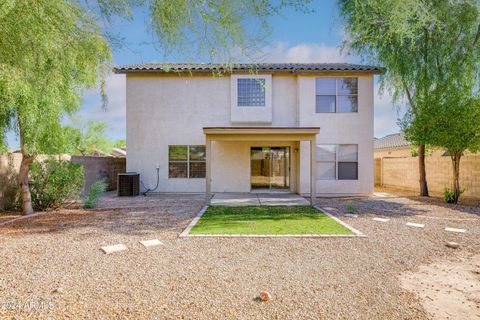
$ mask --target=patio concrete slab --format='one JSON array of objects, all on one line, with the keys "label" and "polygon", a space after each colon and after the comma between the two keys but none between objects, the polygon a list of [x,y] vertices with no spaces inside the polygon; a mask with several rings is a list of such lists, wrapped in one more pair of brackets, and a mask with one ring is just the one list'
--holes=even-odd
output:
[{"label": "patio concrete slab", "polygon": [[259,199],[256,194],[240,193],[216,193],[211,200],[211,205],[234,206],[251,206],[260,205]]},{"label": "patio concrete slab", "polygon": [[261,205],[268,206],[283,206],[310,205],[306,199],[297,194],[285,193],[246,193],[215,193],[211,201],[211,205],[236,206],[257,206]]},{"label": "patio concrete slab", "polygon": [[308,206],[311,204],[307,200],[299,195],[286,193],[285,194],[277,193],[270,194],[257,194],[260,202],[260,205],[271,206]]}]

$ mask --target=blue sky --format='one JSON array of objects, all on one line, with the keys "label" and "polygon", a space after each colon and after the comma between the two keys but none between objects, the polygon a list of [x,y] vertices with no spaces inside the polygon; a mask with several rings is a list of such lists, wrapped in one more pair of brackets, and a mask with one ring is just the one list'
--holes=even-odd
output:
[{"label": "blue sky", "polygon": [[[342,41],[345,36],[339,16],[336,1],[330,0],[319,0],[313,2],[311,6],[313,13],[305,14],[289,9],[284,10],[281,14],[270,19],[272,30],[271,36],[266,41],[262,56],[264,61],[275,62],[361,62],[360,57],[347,55],[339,49]],[[134,19],[130,21],[116,21],[108,26],[109,30],[120,36],[124,39],[125,45],[120,49],[113,49],[113,65],[120,65],[151,62],[210,62],[205,59],[192,60],[178,54],[172,54],[165,57],[164,53],[153,45],[151,35],[148,31],[147,15],[144,9],[139,9],[134,12]],[[83,119],[89,119],[106,122],[108,128],[107,135],[112,139],[125,138],[125,83],[124,76],[111,74],[107,78],[107,92],[109,99],[108,109],[103,112],[98,92],[94,90],[87,91],[84,96],[84,100],[79,115]],[[398,114],[391,101],[389,94],[379,95],[378,84],[375,89],[375,136],[379,137],[400,131],[396,123]],[[11,136],[9,142],[11,147],[19,144]]]}]

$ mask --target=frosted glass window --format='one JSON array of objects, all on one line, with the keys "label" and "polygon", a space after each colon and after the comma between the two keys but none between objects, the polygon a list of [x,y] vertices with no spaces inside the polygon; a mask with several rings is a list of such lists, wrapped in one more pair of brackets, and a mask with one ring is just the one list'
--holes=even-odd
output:
[{"label": "frosted glass window", "polygon": [[249,78],[241,78],[237,80],[237,106],[265,106],[265,79]]}]

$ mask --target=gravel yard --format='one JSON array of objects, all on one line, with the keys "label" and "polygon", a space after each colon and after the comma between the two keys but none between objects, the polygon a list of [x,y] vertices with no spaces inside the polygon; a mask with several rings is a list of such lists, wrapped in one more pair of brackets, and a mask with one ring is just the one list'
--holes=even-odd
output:
[{"label": "gravel yard", "polygon": [[[68,210],[46,214],[0,227],[0,318],[71,319],[315,319],[427,319],[433,317],[423,306],[420,296],[402,287],[401,275],[416,272],[426,265],[439,261],[469,261],[480,252],[480,207],[441,205],[435,202],[399,197],[356,199],[351,200],[358,209],[359,218],[345,217],[348,199],[319,199],[320,206],[336,208],[332,212],[350,225],[366,234],[364,238],[177,238],[203,205],[203,196],[153,196],[124,200],[109,196],[98,211]],[[129,250],[108,255],[101,253],[100,246],[124,243]],[[145,248],[138,241],[158,238],[165,246]],[[272,294],[272,302],[259,302],[258,295],[262,289]],[[444,230],[446,226],[466,229],[467,233],[451,233]],[[446,248],[445,241],[456,241],[462,246],[458,249]],[[405,226],[406,222],[426,224],[423,229]],[[480,280],[480,266],[474,265],[475,279]],[[388,222],[372,221],[373,217],[390,218]],[[479,316],[477,300],[471,319]],[[480,299],[474,292],[472,299]]]}]

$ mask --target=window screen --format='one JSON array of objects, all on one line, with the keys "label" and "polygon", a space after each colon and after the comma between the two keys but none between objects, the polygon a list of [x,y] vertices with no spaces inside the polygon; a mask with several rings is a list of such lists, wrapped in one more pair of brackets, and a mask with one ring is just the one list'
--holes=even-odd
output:
[{"label": "window screen", "polygon": [[241,78],[237,80],[237,106],[265,106],[265,79],[249,78]]},{"label": "window screen", "polygon": [[358,180],[358,145],[354,144],[348,144],[336,145],[332,144],[326,145],[320,144],[322,145],[317,145],[316,151],[317,169],[317,176],[319,180]]},{"label": "window screen", "polygon": [[317,145],[316,155],[317,161],[317,168],[318,176],[320,180],[336,180],[336,145]]}]

